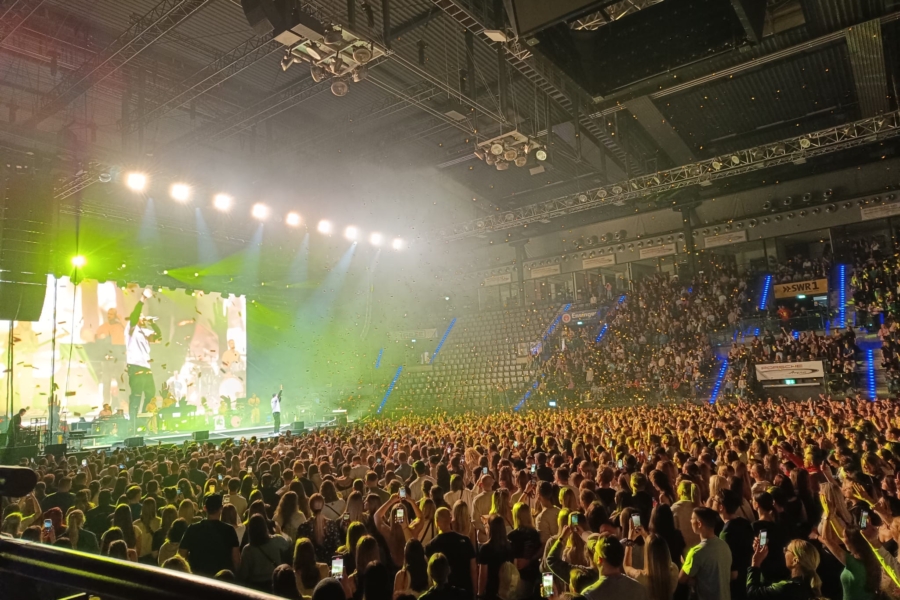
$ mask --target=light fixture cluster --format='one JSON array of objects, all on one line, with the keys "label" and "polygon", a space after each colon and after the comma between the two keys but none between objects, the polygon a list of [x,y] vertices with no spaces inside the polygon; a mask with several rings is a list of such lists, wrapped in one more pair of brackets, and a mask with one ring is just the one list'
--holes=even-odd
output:
[{"label": "light fixture cluster", "polygon": [[350,91],[349,82],[358,82],[367,78],[369,65],[373,60],[384,57],[384,52],[372,42],[364,40],[344,27],[332,26],[324,28],[321,32],[310,29],[303,32],[310,37],[293,32],[293,35],[281,40],[287,47],[280,67],[285,71],[294,64],[305,63],[309,65],[312,79],[317,83],[332,78],[331,91],[336,96],[344,96]]},{"label": "light fixture cluster", "polygon": [[540,162],[546,161],[548,157],[547,150],[537,141],[517,131],[511,131],[495,138],[479,143],[475,151],[475,156],[489,165],[495,166],[497,170],[507,170],[511,164],[521,168],[530,165],[533,169]]}]

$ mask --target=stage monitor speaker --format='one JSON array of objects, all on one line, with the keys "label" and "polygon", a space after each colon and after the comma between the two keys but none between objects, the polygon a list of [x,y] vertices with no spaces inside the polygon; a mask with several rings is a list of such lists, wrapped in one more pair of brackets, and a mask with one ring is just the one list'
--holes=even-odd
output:
[{"label": "stage monitor speaker", "polygon": [[44,453],[48,455],[52,455],[57,458],[66,455],[68,450],[66,443],[62,443],[58,444],[49,444],[44,447]]},{"label": "stage monitor speaker", "polygon": [[297,434],[298,433],[302,433],[305,429],[305,421],[293,421],[290,428],[291,433]]},{"label": "stage monitor speaker", "polygon": [[126,438],[124,442],[125,447],[130,448],[138,448],[144,446],[144,440],[143,436],[134,437]]},{"label": "stage monitor speaker", "polygon": [[37,445],[25,446],[7,447],[3,452],[3,459],[2,463],[8,465],[18,465],[22,458],[29,459],[37,458],[37,453],[38,449]]},{"label": "stage monitor speaker", "polygon": [[54,238],[53,232],[57,213],[56,204],[48,175],[31,173],[7,178],[0,200],[0,321],[40,321],[47,285],[47,275],[53,270]]},{"label": "stage monitor speaker", "polygon": [[207,441],[209,438],[209,430],[203,431],[194,431],[192,434],[192,441]]}]

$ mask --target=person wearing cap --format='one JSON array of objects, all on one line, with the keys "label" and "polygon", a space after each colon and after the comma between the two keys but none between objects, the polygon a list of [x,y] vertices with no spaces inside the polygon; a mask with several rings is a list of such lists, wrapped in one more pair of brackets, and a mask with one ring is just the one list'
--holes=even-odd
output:
[{"label": "person wearing cap", "polygon": [[214,577],[219,571],[226,569],[238,572],[240,564],[239,542],[235,529],[220,520],[223,504],[223,498],[221,494],[208,494],[203,501],[207,519],[190,526],[185,533],[179,548],[179,554],[189,562],[193,573],[210,577]]}]

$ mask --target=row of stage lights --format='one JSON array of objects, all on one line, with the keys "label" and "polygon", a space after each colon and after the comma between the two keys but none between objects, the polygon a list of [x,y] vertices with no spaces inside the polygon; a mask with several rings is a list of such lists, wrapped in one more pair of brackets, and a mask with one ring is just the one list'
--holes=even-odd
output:
[{"label": "row of stage lights", "polygon": [[[125,177],[126,186],[134,192],[144,192],[148,187],[148,176],[138,172],[130,172]],[[170,198],[181,203],[187,202],[191,199],[193,190],[190,185],[183,183],[173,183],[169,189]],[[215,194],[212,203],[215,208],[222,212],[228,212],[234,204],[234,199],[226,193]],[[262,203],[255,203],[251,209],[252,218],[262,221],[267,220],[271,213],[270,207]],[[317,224],[317,232],[329,236],[334,233],[334,226],[330,221],[322,220]],[[362,234],[356,226],[347,226],[344,231],[344,237],[356,243]],[[300,214],[296,212],[289,212],[285,217],[285,223],[292,227],[300,227],[302,220]],[[385,243],[385,238],[381,233],[372,232],[368,239],[371,245],[379,247]],[[401,250],[405,248],[405,241],[398,237],[391,240],[391,247],[395,250]]]}]

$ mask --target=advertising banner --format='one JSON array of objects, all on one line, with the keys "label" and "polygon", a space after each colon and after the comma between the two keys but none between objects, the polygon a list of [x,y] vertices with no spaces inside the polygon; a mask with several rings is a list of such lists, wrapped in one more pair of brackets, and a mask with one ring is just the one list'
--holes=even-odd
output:
[{"label": "advertising banner", "polygon": [[774,284],[775,298],[788,298],[795,297],[799,295],[818,295],[827,294],[828,290],[828,283],[827,278],[807,281],[783,283]]},{"label": "advertising banner", "polygon": [[822,361],[807,361],[803,362],[761,364],[755,365],[758,380],[762,381],[766,381],[790,379],[796,379],[819,378],[824,377],[824,370]]}]

